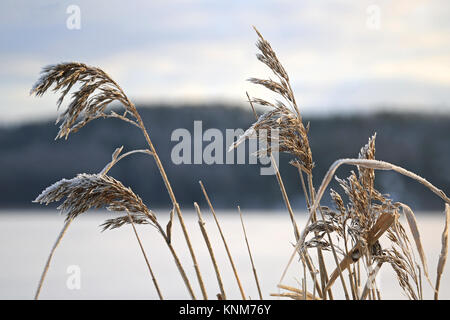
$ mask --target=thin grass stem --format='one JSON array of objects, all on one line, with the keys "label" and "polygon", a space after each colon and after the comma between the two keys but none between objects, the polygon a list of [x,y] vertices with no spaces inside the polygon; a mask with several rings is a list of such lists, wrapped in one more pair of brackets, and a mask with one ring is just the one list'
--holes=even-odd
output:
[{"label": "thin grass stem", "polygon": [[247,246],[249,256],[251,263],[254,276],[257,287],[258,293],[261,301],[263,298],[257,273],[256,269],[252,255],[250,247],[248,240],[246,231],[241,210],[239,206],[237,207],[240,215],[241,224],[242,226],[246,244]]},{"label": "thin grass stem", "polygon": [[243,300],[246,300],[246,297],[236,268],[230,251],[221,228],[217,217],[208,195],[202,181],[199,181],[202,191],[212,213],[220,234],[230,263],[233,270],[234,275],[238,285],[239,289],[241,295]]},{"label": "thin grass stem", "polygon": [[68,219],[65,223],[56,240],[48,257],[46,264],[42,273],[34,299],[37,300],[39,299],[39,296],[44,282],[50,266],[51,261],[56,249],[60,243],[73,219]]},{"label": "thin grass stem", "polygon": [[220,290],[221,300],[226,300],[226,294],[224,288],[222,278],[219,269],[212,246],[207,233],[204,220],[203,219],[200,208],[196,202],[194,202],[194,206],[196,210],[198,217],[198,223],[204,239],[207,246],[210,257],[214,268],[219,287]]}]

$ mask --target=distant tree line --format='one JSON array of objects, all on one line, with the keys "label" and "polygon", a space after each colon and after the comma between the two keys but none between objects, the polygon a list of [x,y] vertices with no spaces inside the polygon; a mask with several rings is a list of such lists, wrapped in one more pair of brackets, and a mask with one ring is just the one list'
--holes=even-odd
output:
[{"label": "distant tree line", "polygon": [[[97,173],[111,158],[111,153],[122,144],[125,150],[146,147],[142,134],[135,128],[116,119],[94,120],[79,132],[69,136],[69,141],[54,140],[58,129],[53,122],[26,124],[20,126],[0,128],[0,208],[41,207],[31,203],[43,188],[63,178],[71,178],[78,173]],[[314,181],[317,187],[330,165],[338,158],[356,157],[360,149],[376,131],[376,157],[402,166],[424,177],[450,195],[450,118],[445,116],[382,113],[373,115],[304,119],[310,122],[309,136],[315,164]],[[253,114],[246,109],[221,105],[208,106],[153,106],[139,109],[171,181],[178,200],[183,207],[192,208],[193,201],[204,204],[198,181],[203,180],[215,205],[222,208],[235,208],[237,204],[244,208],[278,209],[284,206],[275,176],[260,176],[259,165],[239,164],[207,165],[185,164],[175,165],[170,158],[172,149],[178,142],[170,140],[173,130],[181,127],[193,132],[194,120],[202,120],[203,132],[209,128],[216,128],[220,130],[241,128],[245,130],[254,120]],[[151,208],[168,208],[170,202],[154,163],[148,159],[148,155],[138,154],[122,161],[109,173],[141,196]],[[377,172],[376,184],[381,191],[389,194],[397,201],[403,201],[413,204],[416,210],[442,210],[440,200],[422,186],[394,173],[386,172]],[[281,155],[280,168],[290,199],[295,208],[304,210],[304,201],[297,169],[289,165],[290,155]],[[338,177],[345,178],[354,167],[343,167],[338,170]],[[323,203],[329,206],[329,196]],[[224,153],[228,147],[224,142]],[[332,188],[340,189],[335,183]]]}]

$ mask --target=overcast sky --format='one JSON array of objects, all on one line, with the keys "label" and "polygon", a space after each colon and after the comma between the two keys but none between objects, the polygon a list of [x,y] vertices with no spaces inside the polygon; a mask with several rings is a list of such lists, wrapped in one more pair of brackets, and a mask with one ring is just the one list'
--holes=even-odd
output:
[{"label": "overcast sky", "polygon": [[[244,80],[250,77],[270,75],[254,56],[256,36],[251,26],[255,25],[270,42],[290,75],[297,98],[305,112],[324,114],[331,112],[370,111],[376,108],[444,110],[448,109],[450,93],[450,0],[324,1],[125,1],[2,1],[0,5],[0,93],[3,98],[0,105],[0,122],[9,123],[56,117],[55,94],[38,99],[29,96],[29,90],[38,76],[42,66],[63,61],[80,61],[103,68],[122,86],[131,98],[138,102],[201,102],[222,101],[244,103],[246,89],[252,94],[267,94]],[[71,4],[80,8],[80,29],[67,28],[68,8]]]}]

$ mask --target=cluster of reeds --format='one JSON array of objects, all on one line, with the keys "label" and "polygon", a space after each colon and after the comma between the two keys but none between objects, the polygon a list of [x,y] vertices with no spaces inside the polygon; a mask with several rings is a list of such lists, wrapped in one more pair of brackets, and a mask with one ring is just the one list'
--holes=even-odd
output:
[{"label": "cluster of reeds", "polygon": [[[347,299],[381,299],[383,294],[377,286],[376,278],[380,269],[390,266],[397,277],[399,285],[409,299],[423,299],[423,279],[434,289],[434,299],[438,298],[440,282],[448,252],[448,228],[450,220],[450,200],[443,192],[421,177],[401,167],[375,159],[375,135],[371,137],[355,159],[339,159],[332,165],[316,191],[313,182],[314,160],[308,137],[309,124],[305,125],[291,86],[289,76],[268,41],[255,29],[258,36],[257,46],[260,52],[256,57],[272,71],[276,79],[248,79],[252,83],[263,86],[281,97],[274,102],[247,96],[257,121],[230,148],[236,147],[247,139],[253,139],[264,135],[269,139],[277,139],[277,149],[268,148],[259,152],[271,155],[279,187],[291,221],[296,243],[291,256],[279,283],[280,292],[271,295],[295,299],[322,300],[343,296]],[[60,180],[43,191],[35,201],[46,204],[63,201],[59,208],[66,216],[66,222],[49,256],[35,296],[38,298],[53,255],[71,222],[79,215],[93,208],[106,208],[111,211],[124,212],[123,216],[106,220],[102,225],[103,230],[110,230],[130,224],[143,254],[159,299],[164,297],[136,229],[135,224],[154,226],[165,241],[191,298],[196,300],[196,295],[172,242],[172,229],[175,213],[181,226],[184,238],[192,260],[203,300],[208,298],[193,246],[179,205],[149,134],[136,108],[117,83],[101,69],[74,62],[45,67],[41,77],[30,92],[40,97],[49,89],[62,92],[58,102],[58,108],[68,93],[73,90],[70,103],[58,121],[63,120],[57,138],[66,138],[93,120],[99,118],[117,118],[140,128],[147,143],[147,149],[135,150],[122,154],[123,147],[115,150],[110,161],[100,173],[80,174],[69,180]],[[414,212],[405,204],[397,202],[376,189],[374,183],[376,170],[391,170],[411,178],[427,187],[444,201],[446,221],[442,237],[442,247],[434,284],[431,277]],[[172,210],[169,220],[164,227],[158,219],[158,214],[150,210],[132,190],[106,173],[122,159],[137,152],[150,155],[156,164],[171,200]],[[285,152],[293,157],[291,164],[298,170],[299,180],[307,205],[308,215],[306,224],[299,229],[280,173],[273,157],[273,152]],[[227,299],[221,275],[200,208],[194,203],[200,228],[216,274],[218,285],[217,299]],[[247,299],[244,289],[215,211],[204,185],[200,181],[200,186],[220,234],[242,298]],[[335,208],[322,206],[321,201],[338,167],[344,164],[356,166],[347,179],[336,179],[343,192],[329,190]],[[283,282],[287,271],[295,257],[299,258],[302,268],[298,287],[286,286]],[[259,297],[263,297],[241,214],[241,221]],[[108,112],[108,107],[113,102],[120,103],[124,113]],[[254,104],[270,109],[258,117]],[[407,226],[401,220],[401,215],[406,218]],[[277,129],[277,137],[269,133]],[[328,261],[327,255],[331,255],[332,266]]]}]

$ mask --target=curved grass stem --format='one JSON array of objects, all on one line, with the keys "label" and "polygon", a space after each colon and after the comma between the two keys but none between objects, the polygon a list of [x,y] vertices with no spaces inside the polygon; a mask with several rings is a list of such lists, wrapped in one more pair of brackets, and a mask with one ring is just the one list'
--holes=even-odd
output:
[{"label": "curved grass stem", "polygon": [[48,257],[46,264],[42,273],[34,299],[37,300],[39,299],[39,296],[44,282],[49,269],[49,268],[51,261],[56,249],[60,243],[73,219],[69,218],[65,223],[53,246],[51,251]]}]

